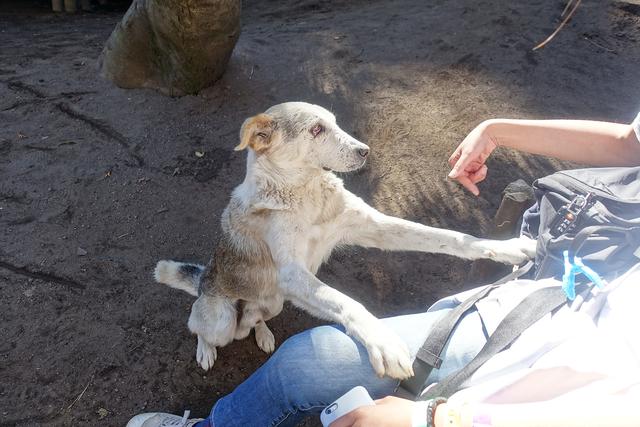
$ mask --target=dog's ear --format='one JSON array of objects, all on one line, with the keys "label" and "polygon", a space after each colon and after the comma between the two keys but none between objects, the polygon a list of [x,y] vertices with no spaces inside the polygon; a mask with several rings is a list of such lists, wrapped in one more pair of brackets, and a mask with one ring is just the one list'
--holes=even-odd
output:
[{"label": "dog's ear", "polygon": [[239,151],[247,148],[248,147],[258,153],[265,151],[270,145],[275,129],[275,122],[273,118],[266,114],[260,114],[253,117],[246,119],[241,128],[240,133],[240,144],[234,148],[235,151]]}]

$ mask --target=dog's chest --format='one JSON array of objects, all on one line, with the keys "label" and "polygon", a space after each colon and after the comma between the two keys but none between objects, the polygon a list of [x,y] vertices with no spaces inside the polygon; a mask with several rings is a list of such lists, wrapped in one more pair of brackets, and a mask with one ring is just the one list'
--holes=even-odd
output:
[{"label": "dog's chest", "polygon": [[307,207],[308,209],[304,215],[298,216],[298,220],[296,226],[292,228],[294,231],[295,253],[301,255],[310,271],[315,273],[323,262],[328,259],[333,249],[338,245],[342,238],[344,233],[343,225],[341,220],[344,212],[344,201],[334,193],[331,198],[327,197],[322,205],[316,204]]},{"label": "dog's chest", "polygon": [[314,273],[316,273],[322,263],[327,260],[338,243],[340,239],[333,228],[318,226],[312,226],[306,234],[306,238],[299,240],[300,244],[299,253],[306,254],[305,259],[308,269]]}]

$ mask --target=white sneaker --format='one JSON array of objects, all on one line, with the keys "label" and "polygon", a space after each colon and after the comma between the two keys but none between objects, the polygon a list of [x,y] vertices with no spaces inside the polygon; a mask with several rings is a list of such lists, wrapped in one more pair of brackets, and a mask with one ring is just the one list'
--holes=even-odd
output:
[{"label": "white sneaker", "polygon": [[164,413],[145,413],[134,416],[127,424],[126,427],[190,427],[203,420],[204,419],[188,419],[190,411],[186,411],[182,417],[176,415]]}]

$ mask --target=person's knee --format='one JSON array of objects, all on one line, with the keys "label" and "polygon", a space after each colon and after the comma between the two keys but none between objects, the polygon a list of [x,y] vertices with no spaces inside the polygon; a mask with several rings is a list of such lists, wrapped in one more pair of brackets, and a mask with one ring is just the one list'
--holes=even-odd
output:
[{"label": "person's knee", "polygon": [[369,372],[368,359],[365,350],[338,328],[330,326],[322,326],[305,331],[286,340],[274,355],[270,361],[273,365],[271,379],[273,387],[277,387],[293,403],[302,401],[306,404],[325,403],[335,398],[336,390],[343,390],[344,387],[357,385],[352,383],[358,381],[363,371]]},{"label": "person's knee", "polygon": [[324,377],[337,370],[361,365],[362,359],[362,350],[356,342],[338,328],[331,326],[320,326],[295,335],[285,341],[274,356],[280,369],[287,373],[299,373],[302,378]]}]

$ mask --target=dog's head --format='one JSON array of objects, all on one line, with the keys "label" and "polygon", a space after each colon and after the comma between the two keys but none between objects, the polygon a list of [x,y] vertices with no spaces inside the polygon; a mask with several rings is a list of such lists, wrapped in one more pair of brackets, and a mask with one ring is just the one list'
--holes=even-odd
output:
[{"label": "dog's head", "polygon": [[257,156],[264,156],[282,168],[313,168],[344,172],[354,171],[363,166],[369,153],[369,147],[344,132],[336,123],[335,116],[325,109],[319,106],[301,102],[290,102],[273,106],[264,113],[250,118],[243,123],[240,133],[240,143],[234,150],[252,149]]}]

